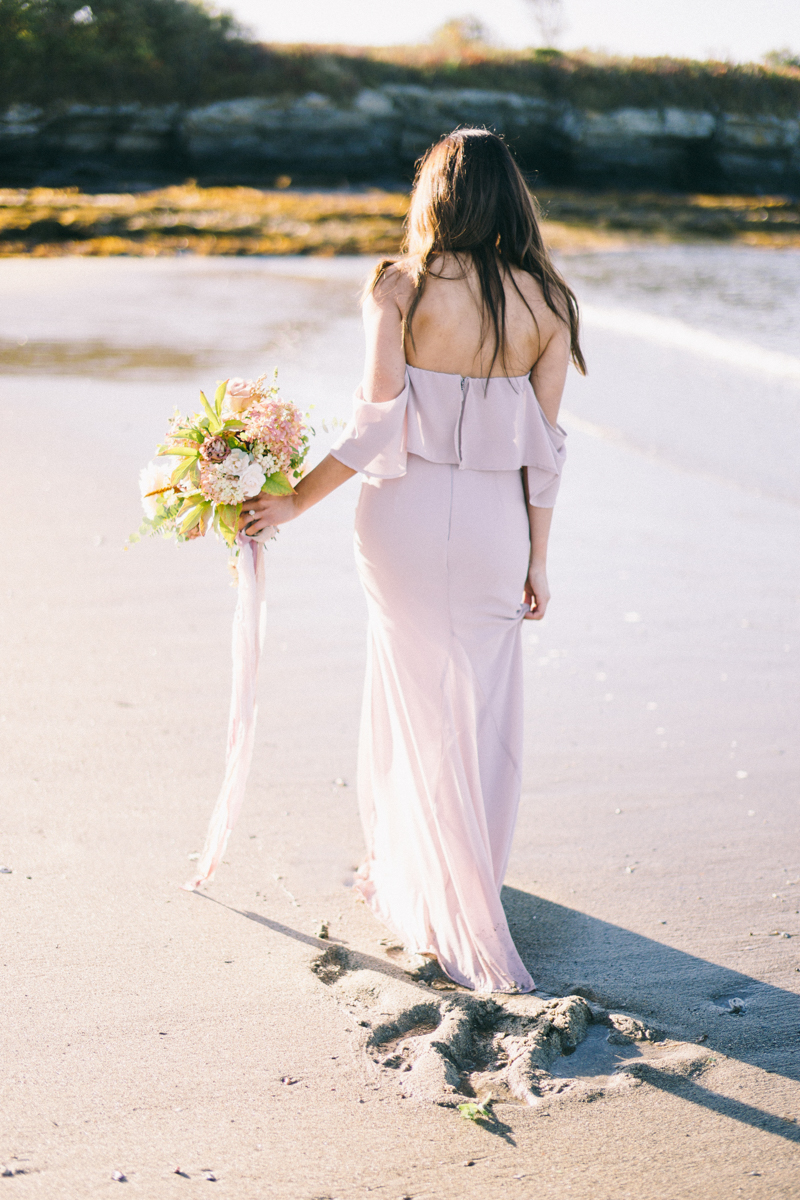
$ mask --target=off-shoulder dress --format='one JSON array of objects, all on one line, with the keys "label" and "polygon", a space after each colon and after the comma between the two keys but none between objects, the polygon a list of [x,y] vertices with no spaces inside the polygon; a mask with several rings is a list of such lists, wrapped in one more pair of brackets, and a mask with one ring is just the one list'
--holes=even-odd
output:
[{"label": "off-shoulder dress", "polygon": [[335,458],[365,476],[356,512],[355,555],[369,610],[368,658],[359,747],[358,792],[368,855],[355,884],[374,912],[412,951],[435,955],[452,980],[480,992],[533,990],[534,984],[513,943],[500,898],[519,803],[523,738],[521,624],[531,541],[522,472],[527,478],[528,503],[545,508],[554,505],[565,455],[565,432],[547,421],[527,377],[464,378],[408,366],[403,392],[390,402],[369,403],[357,392],[353,420],[331,451]]}]

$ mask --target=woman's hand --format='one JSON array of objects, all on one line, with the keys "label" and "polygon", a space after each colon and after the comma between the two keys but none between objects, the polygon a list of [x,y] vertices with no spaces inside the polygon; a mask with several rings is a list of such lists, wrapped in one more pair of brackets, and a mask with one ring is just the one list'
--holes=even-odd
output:
[{"label": "woman's hand", "polygon": [[301,510],[297,494],[293,492],[287,495],[277,496],[261,493],[243,502],[239,525],[240,530],[253,537],[264,529],[284,524],[300,515]]},{"label": "woman's hand", "polygon": [[541,620],[544,616],[550,598],[550,594],[545,567],[534,563],[530,567],[524,590],[524,599],[530,606],[531,611],[525,615],[524,620]]},{"label": "woman's hand", "polygon": [[300,481],[293,493],[281,496],[274,496],[264,493],[243,502],[239,526],[247,535],[254,536],[264,529],[289,522],[311,507],[353,476],[357,472],[342,464],[330,453]]}]

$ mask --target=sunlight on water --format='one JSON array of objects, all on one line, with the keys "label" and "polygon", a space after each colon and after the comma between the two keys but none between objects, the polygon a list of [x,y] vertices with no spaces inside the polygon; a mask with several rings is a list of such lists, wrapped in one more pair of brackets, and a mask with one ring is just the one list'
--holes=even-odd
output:
[{"label": "sunlight on water", "polygon": [[584,304],[630,310],[684,322],[694,330],[701,330],[792,355],[800,355],[800,252],[792,250],[778,251],[739,247],[677,245],[564,257],[559,264]]},{"label": "sunlight on water", "polygon": [[668,346],[776,378],[800,381],[800,358],[780,351],[770,350],[743,340],[723,337],[718,334],[694,327],[676,318],[659,316],[630,309],[583,303],[581,311],[587,327],[630,335],[658,345]]}]

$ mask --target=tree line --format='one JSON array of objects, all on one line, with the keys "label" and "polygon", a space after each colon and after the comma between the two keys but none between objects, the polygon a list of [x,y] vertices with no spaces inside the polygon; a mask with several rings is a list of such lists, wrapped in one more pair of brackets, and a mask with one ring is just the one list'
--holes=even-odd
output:
[{"label": "tree line", "polygon": [[[570,102],[577,107],[602,111],[622,106],[653,107],[675,106],[716,111],[795,115],[800,107],[800,71],[797,57],[783,50],[763,64],[736,64],[663,58],[623,59],[582,52],[562,53],[553,47],[514,52],[491,46],[466,20],[449,22],[427,45],[386,48],[279,46],[251,42],[232,16],[213,11],[200,0],[96,0],[77,8],[77,0],[0,0],[0,109],[19,102],[47,107],[57,103],[117,104],[132,102],[194,105],[245,96],[297,95],[318,91],[341,103],[352,99],[360,89],[390,83],[497,89]],[[557,0],[529,0],[537,12],[543,38],[555,37],[560,18]]]}]

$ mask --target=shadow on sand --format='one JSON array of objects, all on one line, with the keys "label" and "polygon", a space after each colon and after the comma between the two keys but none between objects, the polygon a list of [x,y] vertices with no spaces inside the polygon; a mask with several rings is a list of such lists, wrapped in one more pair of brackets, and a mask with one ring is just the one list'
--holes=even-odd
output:
[{"label": "shadow on sand", "polygon": [[[598,919],[513,888],[503,888],[503,900],[514,940],[539,989],[556,995],[578,993],[610,1009],[622,1009],[645,1018],[656,1031],[684,1042],[697,1042],[726,1056],[793,1080],[800,1080],[800,996]],[[788,1119],[709,1090],[692,1079],[663,1073],[651,1062],[638,1074],[646,1083],[716,1113],[800,1144],[800,1127]],[[250,911],[235,909],[203,893],[195,893],[271,930],[321,951],[332,944]],[[377,957],[347,948],[354,963],[394,978],[407,977],[397,966]],[[734,996],[744,1002],[744,1010],[737,1015],[724,1009]]]},{"label": "shadow on sand", "polygon": [[[559,994],[578,992],[608,1008],[619,1008],[642,1015],[656,1028],[685,1041],[699,1041],[723,1054],[800,1081],[800,996],[583,913],[512,888],[503,888],[503,901],[516,945],[540,989]],[[737,1015],[725,1010],[733,998],[744,1000],[744,1010]]]},{"label": "shadow on sand", "polygon": [[[578,993],[611,1009],[621,1009],[643,1016],[656,1031],[685,1042],[697,1042],[726,1056],[792,1080],[800,1080],[800,996],[598,919],[513,888],[503,888],[503,901],[516,945],[540,989],[557,994]],[[720,1114],[799,1144],[800,1130],[791,1117],[787,1119],[710,1091],[693,1080],[664,1074],[651,1062],[638,1075],[650,1085]],[[737,1014],[725,1010],[733,997],[744,1001],[744,1010]]]}]

